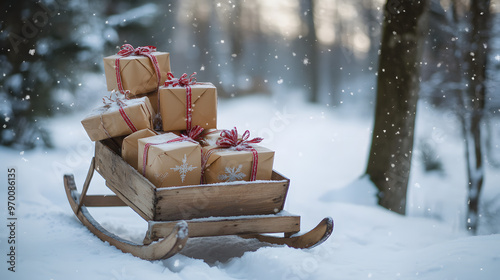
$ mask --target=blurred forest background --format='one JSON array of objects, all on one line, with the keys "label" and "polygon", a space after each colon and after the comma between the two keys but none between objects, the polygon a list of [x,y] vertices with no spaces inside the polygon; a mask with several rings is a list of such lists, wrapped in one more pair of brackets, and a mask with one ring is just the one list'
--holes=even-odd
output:
[{"label": "blurred forest background", "polygon": [[[416,99],[408,100],[400,90],[402,84],[406,93],[418,90],[418,103],[442,112],[444,116],[459,120],[463,130],[464,151],[457,151],[458,156],[465,156],[467,160],[469,209],[475,215],[466,217],[470,228],[475,230],[477,203],[484,176],[483,163],[500,170],[500,99],[497,92],[500,86],[500,2],[485,0],[434,0],[418,1],[388,0],[286,0],[266,1],[208,0],[204,1],[188,0],[155,1],[135,0],[124,2],[85,0],[79,1],[57,0],[24,1],[3,0],[0,5],[0,145],[20,150],[52,147],[46,123],[49,118],[60,117],[78,110],[86,110],[106,93],[103,71],[102,58],[116,53],[121,45],[128,43],[135,47],[149,45],[171,53],[171,65],[175,76],[196,71],[198,81],[209,81],[217,86],[220,98],[233,98],[253,94],[263,94],[284,99],[289,92],[299,92],[307,102],[318,104],[329,110],[339,110],[369,121],[373,120],[376,105],[395,101],[396,107],[385,120],[375,115],[375,124],[382,123],[382,127],[374,127],[371,156],[384,153],[388,159],[385,168],[377,161],[368,160],[367,173],[372,179],[394,191],[394,182],[404,189],[400,198],[394,200],[403,214],[411,159],[413,148],[413,125],[397,124],[406,129],[395,143],[408,142],[408,149],[393,152],[382,146],[374,149],[378,134],[398,134],[400,127],[395,127],[395,121],[405,119],[404,114],[415,115]],[[379,69],[379,59],[385,46],[403,45],[411,41],[418,43],[415,59],[419,59],[420,72],[415,75],[387,75],[406,62],[398,59],[411,51],[409,47],[393,57],[393,69]],[[404,11],[420,5],[425,9],[417,14],[425,24],[416,37],[406,38],[393,31],[383,46],[381,42],[385,21],[394,20],[392,27],[411,22],[406,16],[417,10]],[[432,139],[417,136],[419,156],[427,172],[443,170]],[[393,86],[392,96],[379,102],[381,82]],[[400,77],[419,77],[414,89],[407,89]],[[405,159],[395,166],[391,159],[397,152]],[[410,62],[412,69],[418,69],[418,63]],[[380,176],[375,176],[370,167],[375,167]],[[395,130],[386,127],[390,122]],[[406,111],[406,104],[414,109]]]},{"label": "blurred forest background", "polygon": [[[257,1],[179,0],[149,2],[141,0],[121,2],[89,0],[83,1],[54,0],[28,1],[5,0],[1,2],[0,33],[0,109],[0,145],[24,149],[51,145],[50,136],[45,132],[44,122],[47,118],[85,107],[87,86],[92,81],[89,75],[102,74],[102,57],[115,53],[124,42],[134,46],[153,45],[172,54],[171,63],[175,75],[197,72],[198,81],[209,81],[217,84],[220,96],[225,98],[257,93],[274,94],[288,90],[301,90],[310,102],[317,102],[334,109],[344,105],[345,95],[360,108],[359,112],[369,118],[374,105],[377,69],[384,1],[380,0],[365,1],[361,0]],[[446,110],[457,111],[458,104],[454,81],[457,60],[451,49],[453,43],[460,38],[460,32],[467,32],[467,26],[445,21],[453,3],[457,11],[467,15],[468,1],[456,0],[432,0],[426,13],[428,27],[424,35],[420,100],[428,100],[432,105]],[[492,2],[493,28],[489,53],[486,114],[492,117],[499,114],[500,102],[494,95],[500,84],[500,22],[498,15],[499,6]],[[397,12],[400,0],[389,0],[390,8]]]}]

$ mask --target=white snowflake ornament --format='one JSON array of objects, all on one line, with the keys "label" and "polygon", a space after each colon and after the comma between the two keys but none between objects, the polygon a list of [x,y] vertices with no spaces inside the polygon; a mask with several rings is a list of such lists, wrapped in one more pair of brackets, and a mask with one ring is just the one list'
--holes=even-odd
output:
[{"label": "white snowflake ornament", "polygon": [[241,172],[242,165],[240,165],[236,168],[236,167],[230,168],[232,167],[226,167],[225,170],[225,174],[222,174],[218,176],[218,179],[221,181],[230,182],[234,181],[241,180],[247,175]]},{"label": "white snowflake ornament", "polygon": [[197,168],[196,166],[188,165],[187,162],[187,156],[185,153],[182,161],[182,165],[176,165],[176,167],[174,168],[169,168],[175,171],[180,173],[181,181],[183,183],[187,173],[187,172],[191,171]]}]

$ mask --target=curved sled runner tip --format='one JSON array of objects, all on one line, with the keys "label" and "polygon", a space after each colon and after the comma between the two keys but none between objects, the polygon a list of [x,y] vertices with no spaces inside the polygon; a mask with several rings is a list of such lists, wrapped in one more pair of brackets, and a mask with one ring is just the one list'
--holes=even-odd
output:
[{"label": "curved sled runner tip", "polygon": [[333,219],[330,217],[326,217],[312,230],[302,235],[296,235],[289,237],[280,237],[258,234],[252,234],[240,235],[240,237],[245,238],[253,238],[258,240],[262,242],[279,245],[286,245],[290,247],[299,249],[312,248],[319,245],[328,239],[331,235],[333,231],[334,225]]},{"label": "curved sled runner tip", "polygon": [[188,227],[186,222],[180,221],[169,235],[158,241],[147,245],[137,244],[119,237],[103,228],[90,214],[86,207],[80,203],[79,199],[80,195],[76,188],[73,175],[64,175],[64,184],[69,203],[73,211],[82,224],[86,226],[91,232],[103,241],[112,245],[126,253],[130,253],[135,256],[147,260],[156,260],[169,258],[178,252],[184,247],[188,237]]}]

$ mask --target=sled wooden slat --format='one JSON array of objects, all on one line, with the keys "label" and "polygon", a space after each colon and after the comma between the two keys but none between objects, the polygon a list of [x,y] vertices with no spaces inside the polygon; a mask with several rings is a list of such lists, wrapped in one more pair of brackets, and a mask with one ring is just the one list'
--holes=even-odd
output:
[{"label": "sled wooden slat", "polygon": [[84,205],[88,207],[106,207],[125,206],[129,206],[121,200],[118,196],[114,195],[86,195],[85,197],[85,201]]},{"label": "sled wooden slat", "polygon": [[157,195],[156,220],[166,221],[217,216],[273,214],[277,213],[283,209],[286,194],[288,187],[287,181],[282,181],[269,181],[249,184],[211,185],[207,186],[203,185],[180,188],[163,188],[157,190]]},{"label": "sled wooden slat", "polygon": [[122,158],[98,140],[95,145],[95,154],[96,164],[95,168],[106,181],[106,183],[111,190],[133,209],[137,212],[147,220],[154,220],[155,210],[155,187],[136,170],[122,159]]},{"label": "sled wooden slat", "polygon": [[[253,233],[295,233],[300,231],[300,216],[296,215],[261,215],[258,216],[224,217],[203,219],[187,220],[189,237],[202,237],[211,236],[234,235]],[[160,222],[150,221],[148,227],[145,243],[157,240],[171,233],[175,227],[177,222]]]}]

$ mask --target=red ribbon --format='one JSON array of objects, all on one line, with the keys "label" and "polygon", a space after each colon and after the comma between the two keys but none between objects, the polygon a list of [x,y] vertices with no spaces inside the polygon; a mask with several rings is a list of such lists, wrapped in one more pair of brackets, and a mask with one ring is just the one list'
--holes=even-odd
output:
[{"label": "red ribbon", "polygon": [[259,137],[248,140],[250,133],[248,130],[245,131],[241,139],[238,139],[238,135],[236,126],[233,130],[223,130],[220,134],[221,137],[216,142],[217,147],[209,150],[204,156],[202,160],[202,166],[204,170],[206,164],[212,153],[216,151],[221,149],[225,149],[233,147],[238,151],[251,151],[253,156],[252,167],[250,178],[250,181],[255,181],[256,179],[258,163],[258,152],[253,148],[251,144],[259,143],[264,139]]},{"label": "red ribbon", "polygon": [[[140,55],[148,57],[151,61],[155,70],[157,78],[157,90],[161,83],[161,75],[159,66],[156,57],[152,53],[156,51],[156,47],[152,46],[144,46],[135,48],[129,44],[125,44],[121,46],[120,50],[117,54],[123,57],[127,57],[131,55]],[[115,60],[115,68],[118,88],[119,92],[125,95],[129,94],[129,90],[125,91],[123,87],[120,71],[120,57]]]},{"label": "red ribbon", "polygon": [[240,140],[238,140],[238,135],[236,126],[233,130],[223,130],[220,135],[222,137],[218,139],[216,143],[218,147],[226,148],[235,147],[237,151],[245,150],[249,148],[252,148],[251,144],[259,143],[264,139],[259,137],[250,140],[246,140],[249,138],[250,134],[249,130],[245,131]]},{"label": "red ribbon", "polygon": [[149,151],[149,147],[154,145],[169,144],[167,143],[179,142],[188,141],[196,144],[200,144],[197,141],[200,137],[204,129],[203,128],[199,126],[195,126],[195,127],[187,131],[186,134],[182,134],[182,135],[178,137],[164,142],[158,143],[146,143],[143,153],[143,165],[142,174],[145,176],[146,167],[147,163],[147,156]]},{"label": "red ribbon", "polygon": [[186,88],[186,130],[191,130],[192,122],[192,100],[191,85],[197,84],[195,76],[197,72],[195,72],[189,76],[185,73],[179,78],[175,78],[173,74],[170,71],[167,75],[167,79],[164,84],[166,86],[177,87],[177,86]]},{"label": "red ribbon", "polygon": [[[131,130],[132,132],[136,132],[137,130],[135,126],[123,108],[127,106],[127,104],[117,96],[113,100],[113,96],[114,90],[109,97],[107,96],[103,97],[103,102],[106,106],[110,106],[112,102],[113,103],[117,103],[119,107],[119,110],[120,114],[125,122]],[[106,134],[111,139],[110,135],[104,126],[104,124],[102,124]],[[102,115],[101,117],[101,123],[102,121]]]}]

